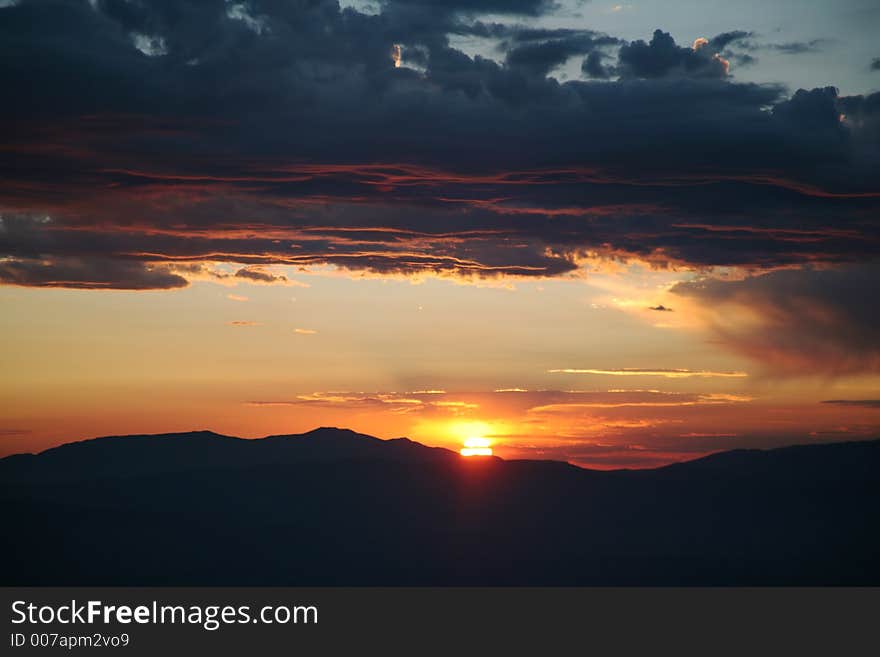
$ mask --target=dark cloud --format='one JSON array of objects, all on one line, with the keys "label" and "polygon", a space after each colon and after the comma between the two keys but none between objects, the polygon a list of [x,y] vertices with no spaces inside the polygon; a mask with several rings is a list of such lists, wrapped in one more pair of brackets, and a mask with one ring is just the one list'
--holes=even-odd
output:
[{"label": "dark cloud", "polygon": [[[594,53],[601,58],[602,53],[596,49],[621,43],[618,39],[592,32],[561,31],[562,34],[545,34],[550,38],[539,39],[536,34],[526,41],[520,32],[519,39],[526,42],[516,46],[508,51],[506,62],[509,67],[516,69],[523,69],[534,75],[543,77],[554,68],[563,64],[570,58]],[[602,70],[600,59],[597,70]],[[551,31],[543,30],[540,33],[546,33]],[[601,74],[592,77],[603,77]]]},{"label": "dark cloud", "polygon": [[671,308],[669,308],[661,304],[653,307],[648,308],[653,311],[664,312],[671,312],[674,310]]},{"label": "dark cloud", "polygon": [[530,15],[535,16],[546,12],[552,9],[558,4],[553,0],[380,0],[380,4],[386,7],[411,7],[423,10],[435,10],[476,14],[485,13]]},{"label": "dark cloud", "polygon": [[591,78],[604,79],[611,77],[613,70],[602,63],[605,58],[605,54],[598,50],[592,50],[584,59],[581,68],[583,73]]},{"label": "dark cloud", "polygon": [[853,144],[853,149],[863,167],[868,168],[876,166],[878,162],[880,139],[880,91],[866,96],[855,96],[839,98],[838,103],[843,123],[859,134],[859,140]]},{"label": "dark cloud", "polygon": [[832,41],[825,39],[818,39],[781,43],[770,43],[762,42],[757,34],[753,32],[737,30],[720,34],[710,40],[710,44],[715,52],[723,53],[725,59],[733,63],[738,67],[755,65],[758,61],[755,53],[762,51],[769,51],[787,55],[795,55],[822,52]]},{"label": "dark cloud", "polygon": [[[842,97],[832,88],[786,94],[782,86],[739,83],[727,74],[721,51],[742,45],[750,35],[740,31],[723,33],[694,48],[678,46],[666,33],[622,46],[618,65],[611,65],[618,38],[584,30],[531,28],[465,20],[464,14],[501,8],[493,3],[387,2],[378,15],[365,15],[329,0],[286,2],[255,0],[234,10],[223,1],[101,0],[96,6],[71,0],[29,0],[0,10],[0,84],[7,94],[0,110],[0,260],[4,283],[82,287],[174,288],[218,261],[247,267],[239,277],[264,282],[258,266],[327,264],[385,274],[432,274],[466,276],[559,276],[575,271],[587,253],[667,265],[768,267],[863,261],[878,252],[878,95]],[[479,34],[496,41],[506,58],[503,64],[451,48],[450,34]],[[583,57],[585,74],[607,80],[559,82],[545,75],[570,57]],[[543,12],[546,2],[507,3],[510,12]],[[390,53],[400,44],[404,66],[396,69]]]},{"label": "dark cloud", "polygon": [[799,89],[791,99],[781,102],[774,107],[774,115],[781,117],[794,126],[806,125],[813,126],[820,129],[839,128],[840,112],[838,108],[838,91],[834,86],[809,90]]},{"label": "dark cloud", "polygon": [[0,284],[41,287],[65,287],[87,289],[125,289],[129,290],[168,289],[183,287],[188,284],[187,279],[170,271],[167,267],[137,262],[100,258],[53,257],[38,259],[20,259],[0,261]]},{"label": "dark cloud", "polygon": [[856,406],[870,408],[880,408],[880,400],[865,399],[857,400],[847,400],[839,399],[837,400],[826,400],[821,403],[828,404],[833,404],[849,406]]},{"label": "dark cloud", "polygon": [[283,275],[278,275],[270,273],[259,267],[245,267],[237,271],[234,276],[237,278],[249,279],[247,280],[263,283],[283,283],[288,281],[287,277]]},{"label": "dark cloud", "polygon": [[720,49],[737,38],[735,33],[726,33],[717,37],[718,43],[713,40],[696,41],[692,47],[682,47],[677,45],[671,35],[658,29],[654,33],[650,43],[639,40],[623,45],[619,51],[619,71],[622,77],[653,78],[678,77],[707,78],[725,78],[728,73],[728,63],[719,56]]},{"label": "dark cloud", "polygon": [[807,41],[801,41],[773,44],[767,44],[764,48],[782,53],[783,54],[794,55],[821,52],[826,47],[829,42],[825,39],[814,39]]},{"label": "dark cloud", "polygon": [[758,63],[758,59],[757,58],[747,53],[737,52],[729,53],[729,59],[738,67],[752,66]]},{"label": "dark cloud", "polygon": [[880,71],[880,57],[876,57],[878,58],[873,58],[870,64],[870,70],[875,71]]},{"label": "dark cloud", "polygon": [[738,44],[753,37],[753,32],[740,30],[735,30],[722,33],[715,36],[708,42],[714,52],[720,52],[732,44],[736,43]]},{"label": "dark cloud", "polygon": [[[673,293],[696,300],[708,309],[710,321],[721,342],[730,348],[761,363],[773,373],[796,375],[829,375],[880,372],[880,309],[870,298],[870,291],[875,287],[879,271],[876,263],[835,269],[782,270],[734,281],[711,279],[679,284],[672,289]],[[747,322],[742,321],[743,317],[753,318]]]}]

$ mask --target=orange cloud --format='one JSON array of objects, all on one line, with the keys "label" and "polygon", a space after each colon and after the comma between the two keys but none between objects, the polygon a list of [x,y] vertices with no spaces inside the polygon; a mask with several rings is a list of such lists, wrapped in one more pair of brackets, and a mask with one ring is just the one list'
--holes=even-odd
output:
[{"label": "orange cloud", "polygon": [[607,369],[568,369],[552,369],[547,371],[551,373],[582,374],[621,376],[655,376],[669,378],[688,378],[692,377],[711,378],[743,378],[748,376],[746,372],[730,371],[713,371],[681,369],[651,369],[629,368]]}]

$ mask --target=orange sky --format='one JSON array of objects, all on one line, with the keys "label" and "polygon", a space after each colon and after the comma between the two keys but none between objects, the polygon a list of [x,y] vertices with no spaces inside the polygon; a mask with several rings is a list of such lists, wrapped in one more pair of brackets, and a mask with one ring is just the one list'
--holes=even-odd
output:
[{"label": "orange sky", "polygon": [[[657,271],[635,265],[594,267],[590,274],[561,280],[509,280],[481,285],[450,280],[354,277],[331,270],[288,271],[287,285],[238,284],[233,286],[198,280],[182,290],[144,292],[0,288],[4,313],[0,327],[5,375],[0,386],[0,454],[40,450],[55,444],[98,435],[164,432],[203,429],[247,437],[300,432],[319,426],[341,426],[387,438],[404,435],[425,443],[458,449],[468,437],[485,437],[501,457],[565,459],[589,467],[650,467],[723,449],[870,437],[878,434],[880,407],[821,403],[826,400],[864,398],[876,381],[871,377],[779,377],[762,370],[761,364],[721,348],[699,308],[669,294],[670,285],[694,273]],[[658,304],[674,308],[673,312],[651,311]]]}]

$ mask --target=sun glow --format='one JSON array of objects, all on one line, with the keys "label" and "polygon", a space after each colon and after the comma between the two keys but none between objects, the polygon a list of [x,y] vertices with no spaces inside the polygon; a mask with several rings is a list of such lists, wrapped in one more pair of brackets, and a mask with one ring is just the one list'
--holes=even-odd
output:
[{"label": "sun glow", "polygon": [[461,448],[460,453],[463,456],[491,456],[493,452],[488,439],[481,437],[471,437],[464,440],[464,447]]},{"label": "sun glow", "polygon": [[[414,438],[458,451],[462,456],[484,456],[495,455],[494,447],[503,443],[503,437],[515,432],[515,427],[505,420],[495,419],[487,420],[465,419],[428,419],[418,423],[413,430]],[[464,412],[470,412],[471,408],[465,408]],[[459,407],[450,407],[458,411]]]}]

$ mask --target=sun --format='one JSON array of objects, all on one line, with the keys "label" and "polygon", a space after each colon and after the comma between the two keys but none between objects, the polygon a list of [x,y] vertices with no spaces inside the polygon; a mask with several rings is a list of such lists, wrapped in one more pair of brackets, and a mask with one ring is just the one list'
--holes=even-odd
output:
[{"label": "sun", "polygon": [[456,419],[452,420],[429,420],[418,424],[417,433],[448,448],[457,449],[461,455],[467,457],[490,456],[494,454],[493,446],[498,438],[510,433],[511,429],[506,423],[498,420]]},{"label": "sun", "polygon": [[461,448],[460,453],[463,456],[469,457],[474,456],[491,456],[493,453],[489,440],[483,437],[478,437],[470,437],[464,440],[464,447]]}]

